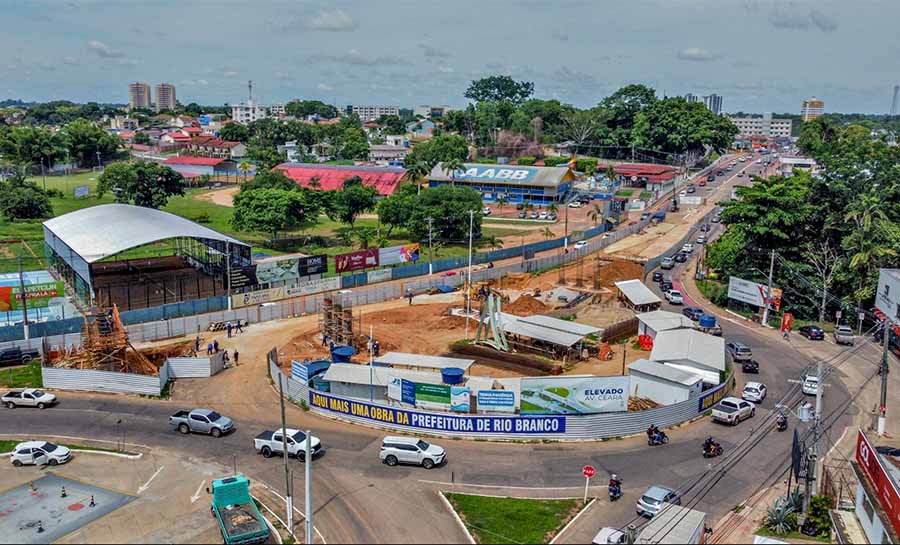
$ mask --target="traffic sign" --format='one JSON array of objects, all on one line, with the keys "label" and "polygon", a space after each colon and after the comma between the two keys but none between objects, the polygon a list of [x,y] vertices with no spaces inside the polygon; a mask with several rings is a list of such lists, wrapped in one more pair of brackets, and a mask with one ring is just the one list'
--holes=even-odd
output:
[{"label": "traffic sign", "polygon": [[595,474],[595,469],[593,466],[587,465],[583,467],[583,475],[587,478],[592,478]]},{"label": "traffic sign", "polygon": [[840,310],[836,310],[835,314],[837,320],[840,320],[842,315],[842,311]]}]

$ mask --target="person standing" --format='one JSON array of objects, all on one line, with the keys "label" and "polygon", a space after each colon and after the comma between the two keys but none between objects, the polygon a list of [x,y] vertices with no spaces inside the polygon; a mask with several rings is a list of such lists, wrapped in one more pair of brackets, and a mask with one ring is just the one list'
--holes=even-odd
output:
[{"label": "person standing", "polygon": [[407,295],[410,307],[412,305],[413,299],[413,295],[412,290],[408,288],[407,291]]},{"label": "person standing", "polygon": [[231,322],[229,320],[226,324],[227,336],[229,338],[233,337],[232,336],[232,332],[233,326]]},{"label": "person standing", "polygon": [[236,328],[238,333],[243,333],[242,326],[242,322],[240,319],[236,321]]},{"label": "person standing", "polygon": [[208,343],[207,346],[207,355],[211,355],[213,350],[213,345],[212,343]]},{"label": "person standing", "polygon": [[219,351],[219,345],[218,340],[214,340],[213,343],[213,347],[214,353],[218,353]]},{"label": "person standing", "polygon": [[239,362],[239,352],[236,350],[235,350],[233,358],[235,367],[236,366],[238,366]]}]

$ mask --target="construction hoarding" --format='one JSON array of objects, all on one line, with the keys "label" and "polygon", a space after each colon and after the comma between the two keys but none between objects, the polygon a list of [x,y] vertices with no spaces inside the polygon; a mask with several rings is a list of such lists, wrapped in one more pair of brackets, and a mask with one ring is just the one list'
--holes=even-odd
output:
[{"label": "construction hoarding", "polygon": [[239,294],[232,296],[232,308],[238,308],[256,305],[297,297],[305,296],[323,292],[336,290],[340,289],[340,277],[332,277],[309,281],[292,287],[280,287],[272,288]]},{"label": "construction hoarding", "polygon": [[372,284],[391,280],[392,276],[392,269],[388,268],[389,269],[379,269],[374,271],[370,271],[366,273],[366,280],[367,284]]},{"label": "construction hoarding", "polygon": [[256,265],[256,277],[258,283],[263,284],[278,282],[288,282],[295,281],[301,278],[327,272],[327,255],[293,257],[286,259],[268,259],[259,261]]},{"label": "construction hoarding", "polygon": [[600,377],[586,376],[584,377],[554,377],[522,378],[520,414],[584,414],[627,411],[628,405],[629,377]]},{"label": "construction hoarding", "polygon": [[[46,282],[48,283],[29,284],[24,286],[25,292],[25,305],[29,308],[44,308],[49,306],[49,303],[52,298],[65,297],[64,282]],[[0,311],[19,310],[23,309],[22,286],[0,286]]]},{"label": "construction hoarding", "polygon": [[379,266],[379,249],[368,249],[344,254],[339,254],[335,256],[335,272],[340,273],[375,267]]},{"label": "construction hoarding", "polygon": [[[765,296],[768,288],[765,285],[732,276],[729,280],[728,298],[743,302],[760,307],[764,306]],[[776,310],[780,309],[782,290],[773,286],[770,301]]]},{"label": "construction hoarding", "polygon": [[417,262],[419,258],[420,243],[412,243],[410,244],[379,249],[379,266],[387,266],[397,264],[407,264]]}]

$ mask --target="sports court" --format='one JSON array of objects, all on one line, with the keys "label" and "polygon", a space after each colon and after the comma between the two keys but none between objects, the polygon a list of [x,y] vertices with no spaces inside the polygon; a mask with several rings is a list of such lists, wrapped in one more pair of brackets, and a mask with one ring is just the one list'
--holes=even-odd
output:
[{"label": "sports court", "polygon": [[[0,493],[0,543],[50,543],[96,520],[134,500],[133,496],[115,492],[76,481],[48,472],[45,476],[32,482],[33,490],[28,483]],[[65,486],[66,497],[61,496]],[[93,496],[94,506],[90,507]]]}]

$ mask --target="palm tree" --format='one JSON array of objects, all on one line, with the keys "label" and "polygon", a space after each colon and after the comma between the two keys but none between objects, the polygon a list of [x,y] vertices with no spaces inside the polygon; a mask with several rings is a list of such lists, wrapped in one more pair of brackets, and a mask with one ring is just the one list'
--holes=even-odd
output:
[{"label": "palm tree", "polygon": [[508,201],[505,195],[499,195],[495,200],[496,203],[499,209],[500,214],[502,215],[502,211],[504,204],[505,206],[508,202]]},{"label": "palm tree", "polygon": [[543,235],[543,237],[549,240],[555,237],[555,235],[552,230],[548,227],[545,227],[541,234]]},{"label": "palm tree", "polygon": [[611,183],[615,180],[616,176],[615,168],[614,168],[611,164],[606,167],[605,171],[605,175],[606,177],[609,181]]},{"label": "palm tree", "polygon": [[457,158],[452,158],[448,160],[441,163],[442,168],[443,172],[451,178],[451,184],[455,186],[455,173],[463,168],[463,164],[461,160]]},{"label": "palm tree", "polygon": [[602,207],[594,202],[592,209],[588,213],[588,217],[593,221],[595,228],[599,221],[603,219],[603,214]]},{"label": "palm tree", "polygon": [[503,240],[498,238],[494,235],[490,235],[488,236],[484,236],[479,242],[479,247],[485,247],[493,249],[497,249],[502,248],[504,243]]},{"label": "palm tree", "polygon": [[243,173],[244,180],[246,181],[247,177],[247,172],[251,170],[252,166],[250,162],[245,160],[241,162],[238,166],[239,170]]},{"label": "palm tree", "polygon": [[420,194],[421,190],[422,180],[431,173],[432,168],[424,161],[418,160],[413,162],[406,167],[406,171],[404,177],[406,180],[416,184],[417,188],[417,194]]}]

